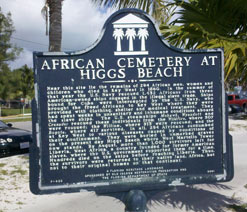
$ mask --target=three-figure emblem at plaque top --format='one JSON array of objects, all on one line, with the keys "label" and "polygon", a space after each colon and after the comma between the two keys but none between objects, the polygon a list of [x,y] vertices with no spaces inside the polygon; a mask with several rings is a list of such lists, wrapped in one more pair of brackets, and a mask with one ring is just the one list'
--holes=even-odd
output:
[{"label": "three-figure emblem at plaque top", "polygon": [[[122,18],[112,23],[114,28],[113,35],[114,39],[117,41],[116,50],[113,55],[148,55],[148,51],[146,51],[146,47],[145,43],[149,35],[148,30],[148,22],[132,14],[128,14]],[[129,44],[129,45],[128,49],[123,50],[121,44],[122,39],[127,39]],[[134,49],[134,47],[133,42],[136,38],[140,40],[141,44],[141,48],[139,49]]]}]

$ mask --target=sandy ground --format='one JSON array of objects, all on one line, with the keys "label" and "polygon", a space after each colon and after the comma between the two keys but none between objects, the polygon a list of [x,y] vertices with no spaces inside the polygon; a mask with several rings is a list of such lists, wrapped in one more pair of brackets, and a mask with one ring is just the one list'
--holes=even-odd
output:
[{"label": "sandy ground", "polygon": [[[176,212],[185,211],[208,212],[233,211],[225,207],[226,205],[233,204],[239,205],[247,202],[247,141],[247,120],[235,120],[231,118],[229,122],[230,133],[233,137],[234,149],[235,175],[234,179],[230,182],[211,185],[198,185],[181,187],[171,190],[155,193],[149,201],[148,206],[151,212]],[[87,192],[83,193],[61,194],[36,196],[31,193],[29,189],[29,172],[28,155],[15,156],[0,159],[0,212],[51,212],[55,211],[64,212],[97,212],[101,211],[108,212],[124,211],[124,205],[118,200],[111,197],[103,196],[99,197],[92,193]],[[16,124],[21,126],[23,124]]]}]

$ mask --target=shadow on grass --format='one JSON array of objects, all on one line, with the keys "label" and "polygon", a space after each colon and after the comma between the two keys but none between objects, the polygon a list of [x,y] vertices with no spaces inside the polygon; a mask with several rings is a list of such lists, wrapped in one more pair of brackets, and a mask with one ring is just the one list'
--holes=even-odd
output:
[{"label": "shadow on grass", "polygon": [[[203,212],[208,212],[213,211],[218,212],[225,211],[221,208],[229,206],[227,205],[231,205],[236,204],[236,205],[241,203],[237,200],[233,199],[221,194],[214,192],[202,189],[196,188],[192,186],[182,186],[184,187],[179,187],[174,191],[166,191],[158,193],[151,198],[149,202],[149,208],[150,208],[156,205],[167,205],[174,208],[188,211]],[[211,185],[210,183],[209,187],[215,187],[219,189],[231,189],[230,187],[223,185],[219,184]]]},{"label": "shadow on grass", "polygon": [[238,205],[232,204],[234,205],[229,205],[228,208],[231,209],[236,212],[247,212],[247,205],[246,204],[242,205],[238,206],[240,205]]},{"label": "shadow on grass", "polygon": [[234,120],[247,120],[247,114],[242,112],[238,113],[229,114],[229,118],[233,119]]},{"label": "shadow on grass", "polygon": [[[153,208],[161,206],[166,206],[170,208],[177,209],[181,209],[181,211],[207,212],[224,212],[223,207],[228,209],[231,204],[236,206],[241,204],[241,202],[237,200],[218,193],[199,188],[192,186],[183,186],[164,191],[151,191],[145,192],[148,200],[147,206],[151,212]],[[206,184],[210,188],[214,188],[227,190],[231,190],[231,187],[225,185],[219,184]],[[127,193],[113,193],[107,195],[118,199],[123,202],[124,198]],[[246,210],[242,212],[247,212]],[[164,210],[165,212],[165,207]]]}]

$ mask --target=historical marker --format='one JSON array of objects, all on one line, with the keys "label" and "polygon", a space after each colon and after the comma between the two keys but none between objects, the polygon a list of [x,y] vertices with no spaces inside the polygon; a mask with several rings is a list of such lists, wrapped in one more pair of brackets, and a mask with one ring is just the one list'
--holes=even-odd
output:
[{"label": "historical marker", "polygon": [[34,53],[35,87],[36,96],[33,105],[33,134],[34,142],[31,146],[30,159],[30,165],[31,189],[33,193],[40,194],[59,192],[73,192],[85,189],[104,192],[117,191],[127,191],[131,189],[161,189],[167,187],[188,184],[217,182],[230,180],[233,175],[232,143],[228,131],[223,72],[223,53],[222,49],[208,50],[186,51],[172,47],[163,40],[154,24],[147,15],[138,10],[127,9],[119,11],[112,15],[105,24],[102,35],[94,46],[84,51],[69,53]]}]

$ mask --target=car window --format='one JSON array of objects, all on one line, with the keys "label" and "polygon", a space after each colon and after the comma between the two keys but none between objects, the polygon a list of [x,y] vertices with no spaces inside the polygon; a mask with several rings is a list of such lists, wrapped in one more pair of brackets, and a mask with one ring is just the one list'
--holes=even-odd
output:
[{"label": "car window", "polygon": [[239,95],[237,95],[236,94],[235,99],[240,99]]},{"label": "car window", "polygon": [[0,122],[0,128],[4,128],[8,127],[6,124],[1,121]]},{"label": "car window", "polygon": [[231,100],[229,101],[233,100],[233,96],[228,96],[228,100]]}]

